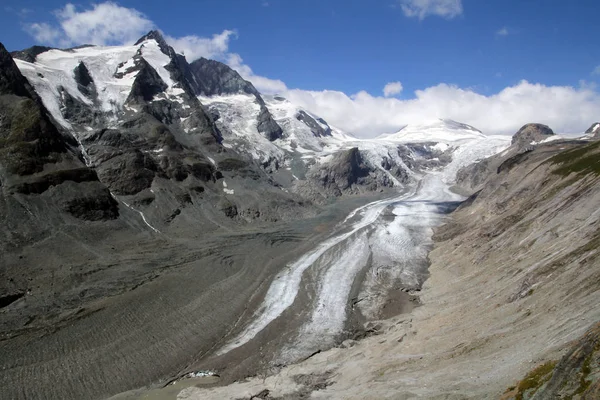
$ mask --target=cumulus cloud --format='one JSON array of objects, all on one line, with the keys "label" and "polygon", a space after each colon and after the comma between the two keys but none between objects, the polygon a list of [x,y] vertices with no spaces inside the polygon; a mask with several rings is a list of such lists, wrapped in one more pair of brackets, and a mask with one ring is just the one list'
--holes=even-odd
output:
[{"label": "cumulus cloud", "polygon": [[403,89],[401,82],[391,82],[387,84],[384,86],[383,91],[385,97],[389,97],[397,95],[401,93]]},{"label": "cumulus cloud", "polygon": [[91,8],[79,11],[76,6],[70,3],[66,4],[64,8],[55,11],[55,16],[58,24],[52,25],[48,23],[34,23],[25,25],[25,30],[29,33],[40,43],[53,45],[66,46],[81,44],[90,44],[103,45],[131,43],[155,26],[143,13],[131,8],[126,8],[112,2],[93,4]]},{"label": "cumulus cloud", "polygon": [[192,35],[176,38],[165,34],[165,39],[176,51],[185,55],[187,60],[190,62],[202,57],[214,59],[221,59],[226,58],[229,47],[230,39],[237,37],[237,33],[232,30],[225,30],[219,34],[215,34],[210,38],[206,38]]},{"label": "cumulus cloud", "polygon": [[597,119],[597,111],[600,107],[600,95],[588,87],[576,88],[565,86],[548,86],[522,81],[515,85],[506,88],[494,95],[487,96],[451,85],[443,84],[416,91],[413,99],[403,100],[393,98],[375,97],[363,91],[351,96],[337,91],[314,91],[290,90],[285,94],[290,100],[319,115],[333,125],[362,137],[372,137],[385,132],[393,132],[407,124],[416,124],[439,118],[449,118],[472,125],[489,134],[514,134],[523,124],[531,122],[540,122],[550,125],[556,132],[571,133],[582,132],[592,121]]},{"label": "cumulus cloud", "polygon": [[600,75],[600,65],[599,65],[595,67],[592,72],[592,75]]},{"label": "cumulus cloud", "polygon": [[444,18],[451,19],[462,14],[463,12],[462,0],[399,0],[399,3],[405,16],[418,18],[422,20],[429,16],[439,16]]},{"label": "cumulus cloud", "polygon": [[47,23],[31,23],[24,26],[25,31],[31,35],[35,39],[37,43],[64,46],[69,46],[71,42],[69,42],[61,31]]}]

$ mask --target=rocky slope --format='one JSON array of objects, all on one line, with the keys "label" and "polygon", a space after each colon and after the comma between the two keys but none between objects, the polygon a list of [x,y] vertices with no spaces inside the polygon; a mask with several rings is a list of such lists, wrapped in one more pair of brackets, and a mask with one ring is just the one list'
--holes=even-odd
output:
[{"label": "rocky slope", "polygon": [[436,233],[436,244],[430,255],[430,276],[419,295],[423,305],[409,314],[370,325],[374,335],[358,342],[347,341],[339,348],[317,354],[301,363],[287,367],[270,377],[250,379],[221,388],[205,389],[191,387],[179,392],[179,399],[283,398],[405,399],[418,397],[442,399],[489,398],[595,398],[598,390],[598,338],[600,265],[598,260],[600,151],[598,142],[572,141],[555,141],[536,146],[525,154],[507,151],[502,163],[504,167],[490,172],[483,180],[480,191],[457,209]]}]

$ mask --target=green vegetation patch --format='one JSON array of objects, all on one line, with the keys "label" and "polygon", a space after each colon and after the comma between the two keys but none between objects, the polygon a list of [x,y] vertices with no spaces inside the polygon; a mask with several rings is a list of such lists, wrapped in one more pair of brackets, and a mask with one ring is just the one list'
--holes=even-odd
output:
[{"label": "green vegetation patch", "polygon": [[527,374],[527,376],[521,381],[519,383],[517,387],[518,392],[515,397],[516,400],[523,400],[526,393],[529,397],[542,387],[551,377],[554,369],[557,363],[556,361],[549,361],[539,366]]},{"label": "green vegetation patch", "polygon": [[550,158],[549,162],[560,165],[552,173],[557,174],[564,176],[567,176],[572,173],[582,174],[583,175],[591,173],[598,175],[600,175],[600,141],[577,148],[562,152]]}]

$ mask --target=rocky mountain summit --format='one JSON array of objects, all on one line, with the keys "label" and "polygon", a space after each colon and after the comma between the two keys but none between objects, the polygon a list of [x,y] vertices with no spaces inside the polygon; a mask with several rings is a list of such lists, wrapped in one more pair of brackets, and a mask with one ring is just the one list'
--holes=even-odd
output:
[{"label": "rocky mountain summit", "polygon": [[600,138],[600,123],[593,123],[585,132],[585,134],[589,134],[592,135],[593,138],[596,139]]},{"label": "rocky mountain summit", "polygon": [[517,148],[522,149],[532,145],[532,144],[541,142],[548,139],[554,135],[554,132],[548,126],[541,124],[527,124],[521,128],[512,138],[511,145],[516,145]]}]

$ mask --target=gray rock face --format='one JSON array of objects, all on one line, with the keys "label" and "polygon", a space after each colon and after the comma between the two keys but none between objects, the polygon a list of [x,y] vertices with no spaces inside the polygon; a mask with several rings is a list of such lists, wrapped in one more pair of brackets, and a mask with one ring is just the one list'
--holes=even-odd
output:
[{"label": "gray rock face", "polygon": [[100,122],[102,119],[101,113],[97,111],[91,106],[70,95],[69,92],[61,88],[60,91],[63,102],[62,114],[65,119],[75,123],[92,125]]},{"label": "gray rock face", "polygon": [[596,132],[600,130],[600,122],[596,122],[592,124],[585,132],[587,134]]},{"label": "gray rock face", "polygon": [[597,123],[593,123],[585,132],[585,134],[594,134],[593,137],[593,139],[600,139],[600,122],[595,122]]},{"label": "gray rock face", "polygon": [[267,107],[263,104],[261,107],[260,112],[257,119],[257,130],[264,135],[268,140],[273,141],[282,137],[283,131],[282,129],[273,118],[270,112]]},{"label": "gray rock face", "polygon": [[353,148],[345,152],[335,155],[333,159],[326,168],[321,170],[320,175],[321,184],[326,188],[336,189],[340,191],[346,190],[361,179],[366,178],[369,174],[369,169],[365,164],[358,148]]},{"label": "gray rock face", "polygon": [[195,93],[198,95],[210,96],[243,93],[250,94],[260,98],[259,102],[264,103],[259,93],[251,83],[245,80],[234,70],[228,66],[217,61],[200,58],[190,64],[190,70],[192,77],[190,84]]},{"label": "gray rock face", "polygon": [[297,119],[302,122],[308,126],[315,137],[331,136],[331,130],[328,125],[321,119],[319,119],[321,123],[327,125],[327,129],[325,129],[313,118],[305,112],[301,110],[296,116]]},{"label": "gray rock face", "polygon": [[164,92],[168,87],[155,70],[150,65],[146,60],[140,57],[136,64],[139,71],[135,79],[130,93],[127,102],[149,102],[158,94]]},{"label": "gray rock face", "polygon": [[23,77],[18,68],[15,64],[11,56],[0,42],[0,95],[10,94],[23,97],[32,98],[34,97],[34,92],[27,80]]},{"label": "gray rock face", "polygon": [[31,47],[24,50],[11,52],[10,54],[13,58],[18,59],[32,63],[35,62],[37,55],[52,49],[54,48],[43,46],[38,46],[36,45]]},{"label": "gray rock face", "polygon": [[511,145],[515,146],[519,148],[524,148],[531,145],[532,142],[539,142],[555,134],[548,126],[541,124],[535,123],[531,123],[523,126],[512,138]]},{"label": "gray rock face", "polygon": [[[368,191],[374,191],[379,190],[385,187],[392,187],[393,183],[389,176],[378,168],[369,165],[363,158],[358,148],[354,148],[335,154],[330,161],[312,170],[307,173],[307,185],[312,185],[321,196],[326,197],[336,197],[346,194],[356,194]],[[401,176],[402,172],[397,174]]]},{"label": "gray rock face", "polygon": [[160,32],[156,30],[152,30],[145,35],[140,38],[134,45],[138,45],[148,40],[154,40],[158,43],[159,47],[164,54],[171,56],[175,54],[174,50],[167,44]]},{"label": "gray rock face", "polygon": [[95,91],[95,86],[92,78],[90,75],[89,71],[84,63],[80,62],[77,67],[75,67],[73,72],[80,92],[90,97],[94,97]]},{"label": "gray rock face", "polygon": [[234,70],[228,66],[217,61],[201,58],[189,64],[189,72],[186,73],[188,83],[196,95],[201,95],[208,96],[244,93],[255,96],[257,102],[260,106],[260,111],[257,120],[257,130],[271,141],[281,138],[283,131],[282,129],[273,118],[260,94],[250,82],[245,80]]}]

